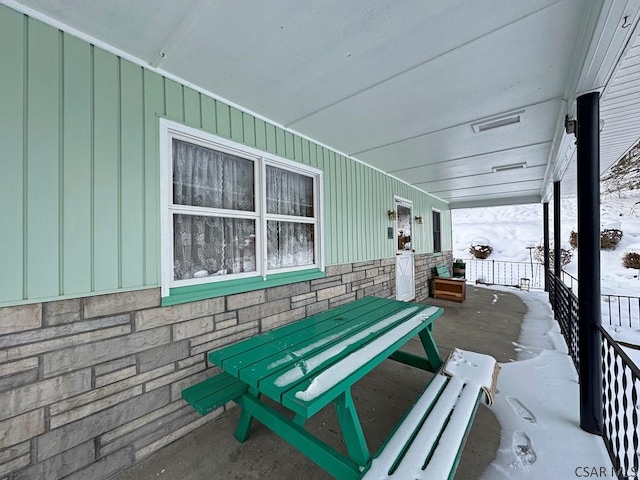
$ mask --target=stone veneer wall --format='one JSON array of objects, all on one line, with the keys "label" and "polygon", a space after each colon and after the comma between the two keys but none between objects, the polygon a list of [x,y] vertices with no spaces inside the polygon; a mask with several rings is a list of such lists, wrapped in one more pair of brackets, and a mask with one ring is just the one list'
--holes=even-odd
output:
[{"label": "stone veneer wall", "polygon": [[[205,352],[367,295],[393,298],[395,294],[395,258],[386,259],[326,267],[327,278],[169,307],[160,307],[160,290],[153,289],[28,305],[0,308],[0,480],[52,479],[92,480],[105,478],[141,459],[222,413],[222,408],[202,418],[180,399],[181,390],[217,372],[207,362]],[[426,300],[435,263],[452,262],[449,251],[444,256],[416,255],[416,301]]]}]

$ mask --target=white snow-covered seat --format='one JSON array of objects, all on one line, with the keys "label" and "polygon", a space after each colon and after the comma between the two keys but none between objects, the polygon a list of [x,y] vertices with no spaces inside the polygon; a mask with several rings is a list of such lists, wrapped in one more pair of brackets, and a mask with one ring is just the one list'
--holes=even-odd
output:
[{"label": "white snow-covered seat", "polygon": [[[415,404],[400,423],[396,430],[374,460],[361,480],[381,480],[385,479],[400,480],[438,480],[451,478],[457,466],[468,433],[484,390],[488,395],[487,399],[491,402],[490,393],[494,389],[498,369],[495,360],[488,356],[455,350],[441,372],[435,375]],[[488,361],[476,363],[467,359],[474,355],[479,356],[474,358],[486,357]],[[474,369],[482,370],[480,377],[468,374]],[[460,357],[460,353],[471,355]]]}]

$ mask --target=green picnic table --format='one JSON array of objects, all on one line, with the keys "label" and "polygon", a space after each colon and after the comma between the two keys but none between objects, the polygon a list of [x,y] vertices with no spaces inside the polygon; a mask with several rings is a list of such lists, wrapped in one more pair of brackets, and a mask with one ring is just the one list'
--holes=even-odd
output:
[{"label": "green picnic table", "polygon": [[[223,373],[183,391],[183,398],[204,414],[233,399],[242,409],[235,436],[242,443],[248,438],[252,420],[257,419],[338,479],[358,479],[370,465],[372,459],[351,394],[351,388],[354,384],[386,359],[390,358],[432,372],[437,372],[443,362],[432,336],[433,321],[443,313],[442,308],[373,297],[366,297],[256,336],[209,353],[210,362],[220,367]],[[304,429],[304,422],[330,403],[334,404],[348,454],[342,454]],[[417,334],[426,354],[419,357],[399,349]],[[264,395],[293,412],[292,418],[287,417],[262,400]]]}]

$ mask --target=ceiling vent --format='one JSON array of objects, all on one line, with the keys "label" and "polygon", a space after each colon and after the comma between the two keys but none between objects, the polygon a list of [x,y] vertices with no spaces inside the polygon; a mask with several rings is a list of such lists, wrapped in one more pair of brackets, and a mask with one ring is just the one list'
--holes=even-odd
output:
[{"label": "ceiling vent", "polygon": [[512,164],[493,167],[492,168],[493,173],[511,170],[522,169],[526,168],[527,166],[525,162],[521,162],[521,163]]},{"label": "ceiling vent", "polygon": [[522,110],[501,115],[473,123],[471,125],[475,133],[480,133],[486,131],[510,125],[521,123],[524,121],[524,114],[525,110]]}]

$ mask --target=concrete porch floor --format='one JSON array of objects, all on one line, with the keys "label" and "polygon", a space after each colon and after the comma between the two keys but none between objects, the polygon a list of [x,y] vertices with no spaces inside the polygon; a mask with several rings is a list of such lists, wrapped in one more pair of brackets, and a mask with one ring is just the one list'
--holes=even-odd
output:
[{"label": "concrete porch floor", "polygon": [[[238,443],[233,436],[239,412],[237,407],[162,449],[134,466],[114,476],[110,480],[196,480],[233,479],[237,480],[262,479],[318,480],[332,477],[264,426],[255,421],[249,440],[243,444]],[[444,314],[435,322],[434,335],[444,359],[456,347],[492,355],[501,363],[517,358],[513,343],[518,340],[522,321],[527,308],[517,295],[468,285],[466,301],[462,304],[430,298],[426,303],[444,307]],[[353,394],[370,450],[375,452],[423,389],[431,374],[387,359],[383,364],[356,384]],[[469,435],[455,479],[460,480],[476,480],[494,459],[500,440],[500,426],[490,409],[481,404]],[[307,423],[306,428],[315,431],[322,440],[346,453],[339,434],[339,428],[334,410],[330,405]],[[406,350],[421,352],[421,346],[417,338],[407,344]],[[501,301],[494,303],[494,295],[498,295]]]}]

